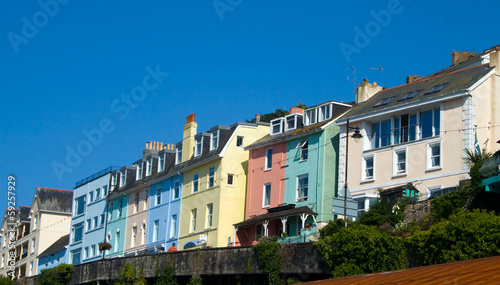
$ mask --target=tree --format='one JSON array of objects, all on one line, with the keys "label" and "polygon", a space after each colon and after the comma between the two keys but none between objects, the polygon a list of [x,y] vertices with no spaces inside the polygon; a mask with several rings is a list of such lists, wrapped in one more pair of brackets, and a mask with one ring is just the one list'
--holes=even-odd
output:
[{"label": "tree", "polygon": [[201,285],[203,284],[203,280],[202,279],[199,275],[196,274],[192,276],[188,284],[189,285]]},{"label": "tree", "polygon": [[136,280],[137,280],[136,275],[136,268],[131,265],[131,263],[126,263],[124,267],[118,274],[118,281],[114,283],[116,284],[114,285],[122,285],[135,284]]},{"label": "tree", "polygon": [[61,264],[58,266],[53,268],[41,270],[41,272],[38,278],[38,284],[45,285],[43,284],[52,285],[57,285],[70,284],[71,282],[73,270],[73,265],[69,264]]},{"label": "tree", "polygon": [[158,277],[155,283],[155,285],[176,285],[178,284],[175,277],[174,276],[174,272],[172,263],[168,263],[167,266],[163,267],[163,271],[162,272],[159,263],[156,273]]}]

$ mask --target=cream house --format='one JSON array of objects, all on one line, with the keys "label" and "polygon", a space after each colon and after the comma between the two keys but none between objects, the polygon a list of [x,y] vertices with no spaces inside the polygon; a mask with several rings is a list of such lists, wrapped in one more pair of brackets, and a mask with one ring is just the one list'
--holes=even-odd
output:
[{"label": "cream house", "polygon": [[[338,123],[341,127],[339,182],[339,190],[345,186],[346,168],[346,135],[349,130],[347,185],[353,198],[358,201],[358,212],[364,212],[377,199],[380,189],[389,190],[390,199],[398,195],[409,195],[421,200],[455,189],[461,180],[468,178],[468,166],[464,158],[465,149],[475,149],[476,137],[480,148],[494,153],[499,148],[495,143],[500,137],[500,103],[497,99],[500,94],[500,63],[499,56],[500,46],[496,46],[480,54],[461,52],[453,52],[451,66],[427,77],[407,77],[407,84],[384,90],[375,83],[364,82],[359,85],[355,106]],[[352,137],[353,128],[359,128],[363,137],[357,144]]]}]

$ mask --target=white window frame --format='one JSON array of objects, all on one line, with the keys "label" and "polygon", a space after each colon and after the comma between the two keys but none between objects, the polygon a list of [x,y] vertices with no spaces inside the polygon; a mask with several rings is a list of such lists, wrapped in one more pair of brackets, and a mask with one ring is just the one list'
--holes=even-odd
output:
[{"label": "white window frame", "polygon": [[172,192],[173,198],[171,199],[175,200],[180,198],[180,194],[181,188],[180,182],[179,180],[175,180],[174,183],[173,190]]},{"label": "white window frame", "polygon": [[[330,102],[329,104],[325,104],[318,107],[318,122],[321,122],[330,119],[332,116],[332,105]],[[325,114],[325,110],[326,112],[328,114]]]},{"label": "white window frame", "polygon": [[[296,179],[296,201],[307,201],[309,192],[308,191],[309,180],[308,173],[305,174],[299,175],[298,175]],[[307,178],[307,183],[305,186],[300,184],[301,179],[304,179],[302,178]],[[307,195],[303,196],[300,196],[299,193],[304,190],[302,189],[307,189]]]},{"label": "white window frame", "polygon": [[170,238],[172,238],[176,236],[177,230],[178,215],[176,214],[175,214],[171,216],[170,231]]},{"label": "white window frame", "polygon": [[196,226],[197,212],[197,208],[195,208],[191,210],[191,218],[190,231],[191,233],[196,232]]},{"label": "white window frame", "polygon": [[[75,201],[74,205],[74,216],[79,216],[84,214],[86,210],[86,195],[83,195],[73,200]],[[81,212],[78,212],[78,210],[80,203],[83,203],[83,208]],[[79,200],[82,199],[81,201]]]},{"label": "white window frame", "polygon": [[[270,121],[271,126],[270,131],[271,133],[269,134],[273,135],[278,134],[283,132],[283,123],[284,119],[282,118],[278,118]],[[279,126],[279,130],[276,130],[275,132],[275,126]]]},{"label": "white window frame", "polygon": [[180,145],[176,147],[175,158],[175,163],[176,165],[181,163],[182,161],[182,145]]},{"label": "white window frame", "polygon": [[[373,181],[375,176],[375,161],[373,153],[372,155],[364,156],[362,158],[362,181]],[[372,175],[371,177],[367,176],[367,162],[368,160],[372,160],[372,168],[371,166],[372,171]]]},{"label": "white window frame", "polygon": [[296,148],[300,148],[300,161],[306,161],[308,158],[308,138],[304,138],[306,139],[302,139],[297,145]]},{"label": "white window frame", "polygon": [[[407,166],[408,168],[407,158],[408,156],[406,147],[402,149],[397,149],[393,151],[393,176],[402,176],[407,174]],[[404,170],[400,170],[399,168],[400,164],[401,163],[399,159],[401,154],[404,154],[404,161],[402,162],[404,165]]]},{"label": "white window frame", "polygon": [[211,133],[210,142],[210,151],[215,150],[218,148],[219,142],[219,130],[216,131]]},{"label": "white window frame", "polygon": [[[262,204],[262,208],[267,208],[270,206],[271,196],[271,183],[267,183],[263,185],[263,195]],[[266,202],[266,197],[267,195],[269,199],[267,205]]]},{"label": "white window frame", "polygon": [[194,157],[197,157],[201,155],[202,154],[203,144],[203,137],[201,136],[195,139]]},{"label": "white window frame", "polygon": [[165,168],[165,153],[164,153],[159,156],[158,167],[158,172],[162,172]]},{"label": "white window frame", "polygon": [[140,163],[136,165],[136,180],[138,180],[142,179],[143,173],[143,164],[141,161]]},{"label": "white window frame", "polygon": [[273,149],[272,147],[265,149],[265,170],[271,170],[272,168],[272,159]]},{"label": "white window frame", "polygon": [[161,187],[157,187],[155,194],[155,206],[157,206],[161,204]]},{"label": "white window frame", "polygon": [[146,160],[146,177],[150,176],[152,173],[152,158]]},{"label": "white window frame", "polygon": [[213,224],[213,203],[209,203],[211,204],[207,204],[207,213],[206,228],[212,228]]},{"label": "white window frame", "polygon": [[197,193],[199,190],[199,174],[198,172],[193,174],[192,189],[192,193]]},{"label": "white window frame", "polygon": [[227,177],[227,185],[232,186],[234,186],[234,174],[229,174],[228,172]]},{"label": "white window frame", "polygon": [[134,199],[134,213],[140,212],[139,211],[139,207],[140,197],[140,193],[136,193]]},{"label": "white window frame", "polygon": [[437,191],[441,191],[443,189],[443,185],[437,185],[435,186],[427,187],[426,190],[427,191],[426,194],[427,199],[429,199],[432,195],[433,190],[434,192]]},{"label": "white window frame", "polygon": [[[285,123],[285,132],[297,129],[298,125],[298,118],[299,114],[292,114],[287,116],[286,116],[284,121]],[[289,127],[289,122],[290,120],[293,121],[293,127]]]},{"label": "white window frame", "polygon": [[317,123],[318,122],[317,117],[317,112],[318,114],[317,108],[313,108],[305,111],[305,116],[306,126],[312,125]]},{"label": "white window frame", "polygon": [[[439,141],[435,142],[431,142],[427,144],[426,167],[427,165],[426,169],[427,171],[432,170],[438,170],[442,168],[442,151],[441,142]],[[438,148],[439,146],[439,165],[437,166],[433,166],[432,163],[433,163],[432,160],[433,157],[432,152],[432,148],[437,146]]]},{"label": "white window frame", "polygon": [[152,240],[153,243],[158,241],[159,233],[159,220],[155,220],[154,223],[153,233]]},{"label": "white window frame", "polygon": [[214,187],[215,185],[215,168],[213,167],[212,166],[209,170],[208,178],[209,182],[209,188]]},{"label": "white window frame", "polygon": [[120,172],[120,183],[119,188],[124,187],[126,184],[126,175],[127,171],[125,170],[124,170]]},{"label": "white window frame", "polygon": [[95,192],[91,191],[88,193],[89,197],[89,203],[92,203],[94,200],[94,193]]},{"label": "white window frame", "polygon": [[95,191],[95,199],[96,201],[100,199],[101,197],[101,189],[99,188],[98,187]]},{"label": "white window frame", "polygon": [[236,141],[236,146],[239,147],[243,147],[244,137],[242,136],[237,136]]}]

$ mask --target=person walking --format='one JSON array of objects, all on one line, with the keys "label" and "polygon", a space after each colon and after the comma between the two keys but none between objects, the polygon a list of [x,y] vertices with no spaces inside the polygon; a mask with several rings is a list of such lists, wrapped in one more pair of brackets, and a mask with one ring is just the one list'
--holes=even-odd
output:
[{"label": "person walking", "polygon": [[176,249],[175,244],[174,242],[170,248],[169,248],[167,252],[177,252],[177,247]]}]

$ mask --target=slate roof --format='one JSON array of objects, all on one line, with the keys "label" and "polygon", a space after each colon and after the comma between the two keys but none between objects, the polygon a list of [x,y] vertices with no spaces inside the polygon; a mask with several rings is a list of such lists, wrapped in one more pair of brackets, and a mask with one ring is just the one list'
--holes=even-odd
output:
[{"label": "slate roof", "polygon": [[[381,112],[417,103],[424,102],[465,91],[480,79],[487,75],[493,68],[486,64],[452,72],[430,78],[424,79],[408,84],[380,91],[364,102],[360,103],[352,108],[342,119],[342,121],[347,118],[351,119],[363,116],[380,113]],[[425,93],[433,87],[442,84],[447,84],[441,91],[426,95]],[[401,100],[404,95],[419,91],[414,97],[406,100]],[[374,106],[379,104],[383,99],[394,98],[386,104],[375,107]]]},{"label": "slate roof", "polygon": [[54,189],[50,188],[38,187],[37,186],[35,194],[37,197],[39,204],[39,211],[43,211],[43,210],[56,212],[60,212],[71,213],[72,207],[73,191],[69,190]]},{"label": "slate roof", "polygon": [[63,236],[56,241],[44,251],[38,255],[39,258],[46,255],[50,255],[51,254],[59,251],[64,249],[69,243],[69,234]]},{"label": "slate roof", "polygon": [[29,218],[31,207],[25,206],[20,206],[19,211],[20,209],[20,216],[21,222],[30,222],[30,218]]},{"label": "slate roof", "polygon": [[[268,134],[245,148],[245,150],[249,150],[265,146],[270,145],[283,141],[291,140],[297,138],[316,132],[321,131],[321,127],[327,124],[336,119],[346,112],[351,107],[340,105],[334,105],[332,112],[332,118],[312,125],[306,126],[290,132],[285,132],[280,134],[272,135]],[[330,101],[305,109],[308,110],[331,102],[335,103],[335,101]]]}]

